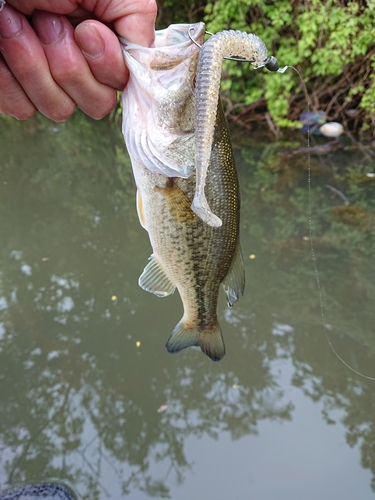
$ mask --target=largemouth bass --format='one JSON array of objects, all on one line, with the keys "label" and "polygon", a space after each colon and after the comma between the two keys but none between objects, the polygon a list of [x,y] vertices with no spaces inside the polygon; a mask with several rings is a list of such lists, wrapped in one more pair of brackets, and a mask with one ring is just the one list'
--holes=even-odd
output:
[{"label": "largemouth bass", "polygon": [[[228,305],[232,307],[244,290],[244,268],[239,239],[240,196],[238,182],[228,128],[218,95],[218,86],[208,122],[197,129],[196,114],[208,96],[206,90],[195,91],[194,86],[197,75],[197,62],[205,31],[203,22],[192,25],[174,25],[156,32],[155,47],[145,48],[122,40],[124,56],[130,72],[130,80],[123,94],[123,131],[137,187],[137,209],[141,224],[148,232],[153,251],[150,261],[139,278],[139,283],[142,288],[163,298],[178,289],[184,306],[184,315],[173,331],[166,345],[169,352],[176,352],[191,346],[197,346],[215,362],[225,355],[225,347],[216,312],[219,291],[221,283],[226,293]],[[220,220],[220,224],[208,224],[190,208],[198,186],[203,193],[206,202]],[[211,131],[202,138],[210,143],[208,165],[198,171],[199,180],[196,171],[196,138],[207,124]],[[264,60],[263,51],[258,61]]]}]

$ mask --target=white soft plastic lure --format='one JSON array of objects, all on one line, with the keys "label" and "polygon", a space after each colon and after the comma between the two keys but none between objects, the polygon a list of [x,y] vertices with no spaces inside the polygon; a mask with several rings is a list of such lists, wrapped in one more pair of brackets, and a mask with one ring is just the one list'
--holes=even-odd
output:
[{"label": "white soft plastic lure", "polygon": [[196,171],[196,190],[191,208],[205,222],[214,227],[221,226],[222,222],[209,208],[205,194],[205,183],[210,160],[218,99],[220,90],[221,71],[223,58],[236,56],[247,60],[256,67],[261,67],[265,65],[267,60],[267,48],[261,39],[253,34],[249,34],[238,31],[229,30],[218,33],[210,37],[200,49],[195,86],[196,107],[195,122],[196,159],[195,163]]}]

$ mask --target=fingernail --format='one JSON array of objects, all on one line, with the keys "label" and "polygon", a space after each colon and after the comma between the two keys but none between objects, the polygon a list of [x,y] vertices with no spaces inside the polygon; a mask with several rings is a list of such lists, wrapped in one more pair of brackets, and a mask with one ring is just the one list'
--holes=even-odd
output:
[{"label": "fingernail", "polygon": [[104,53],[105,45],[104,47],[104,42],[99,32],[93,25],[86,23],[78,25],[75,31],[75,39],[77,43],[80,47],[84,54],[92,58],[97,58],[101,57]]},{"label": "fingernail", "polygon": [[53,42],[59,37],[63,30],[62,22],[61,21],[60,16],[52,14],[45,12],[39,12],[33,17],[34,25],[35,29],[41,41],[46,44],[49,44]]},{"label": "fingernail", "polygon": [[22,27],[22,18],[14,9],[7,6],[4,6],[0,14],[0,37],[5,38],[11,38],[17,35],[21,31]]}]

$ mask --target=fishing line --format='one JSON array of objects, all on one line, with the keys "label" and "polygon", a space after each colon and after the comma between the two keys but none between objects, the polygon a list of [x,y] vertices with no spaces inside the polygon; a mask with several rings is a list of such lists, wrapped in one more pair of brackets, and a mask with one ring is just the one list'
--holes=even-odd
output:
[{"label": "fishing line", "polygon": [[[328,344],[335,355],[347,368],[357,375],[368,380],[375,381],[375,377],[363,374],[351,366],[342,358],[333,345],[326,325],[324,305],[323,304],[322,292],[319,274],[317,265],[313,240],[312,217],[311,173],[310,136],[311,138],[310,129],[310,125],[308,122],[307,127],[307,139],[308,161],[308,219],[309,237],[311,253],[318,292],[320,309],[322,324]],[[289,68],[293,69],[299,76],[302,84],[302,88],[305,95],[307,106],[307,112],[310,113],[310,98],[304,81],[299,71],[294,66],[286,66],[276,71],[283,73]]]},{"label": "fishing line", "polygon": [[310,127],[308,126],[307,138],[308,146],[308,200],[309,222],[309,237],[311,252],[317,286],[318,290],[320,309],[323,327],[328,344],[338,359],[350,370],[357,375],[368,380],[375,381],[375,377],[363,374],[348,364],[340,355],[332,344],[325,320],[325,312],[323,303],[320,279],[316,262],[315,251],[313,242],[312,219],[311,189],[311,158],[309,149],[310,147]]},{"label": "fishing line", "polygon": [[[315,250],[313,240],[312,208],[311,177],[311,156],[310,152],[311,142],[311,135],[310,124],[307,123],[308,177],[308,225],[311,254],[317,287],[322,324],[328,344],[336,357],[350,370],[357,375],[368,380],[375,381],[375,377],[363,374],[348,364],[337,351],[332,342],[326,324],[321,285],[316,259]],[[302,85],[302,89],[307,103],[307,112],[310,113],[310,97],[308,93],[306,85],[300,72],[293,66],[287,65],[280,69],[278,61],[275,56],[269,56],[258,66],[254,69],[264,67],[272,72],[284,73],[289,68],[295,71],[299,77]],[[240,62],[246,62],[253,63],[254,61],[241,58],[228,57],[224,57],[224,59]],[[191,41],[200,48],[202,47],[196,40],[195,42],[188,29],[188,35]],[[206,34],[212,36],[212,33],[206,31]]]},{"label": "fishing line", "polygon": [[[368,380],[375,381],[375,377],[363,374],[348,364],[337,351],[332,342],[326,325],[325,312],[323,302],[321,284],[318,270],[316,260],[315,250],[313,240],[312,217],[312,209],[311,178],[311,160],[310,149],[311,143],[310,139],[311,135],[310,130],[310,125],[308,122],[307,127],[307,139],[308,161],[308,218],[309,238],[311,253],[318,292],[320,309],[322,324],[328,344],[335,355],[347,368],[357,375]],[[307,106],[307,112],[310,113],[310,98],[304,81],[299,71],[294,66],[286,66],[275,71],[283,73],[289,68],[293,69],[299,76],[302,84],[302,88],[305,95]]]}]

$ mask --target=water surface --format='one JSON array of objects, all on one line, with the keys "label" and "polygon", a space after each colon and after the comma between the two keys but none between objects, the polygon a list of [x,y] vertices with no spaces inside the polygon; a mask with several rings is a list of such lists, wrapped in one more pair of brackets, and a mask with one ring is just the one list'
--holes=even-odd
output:
[{"label": "water surface", "polygon": [[[311,206],[315,256],[310,251],[307,155],[287,153],[305,142],[302,135],[292,143],[275,143],[271,138],[233,133],[242,193],[242,245],[246,267],[246,293],[232,310],[227,308],[222,295],[218,311],[228,353],[220,363],[213,363],[198,350],[190,349],[173,356],[163,346],[183,312],[178,293],[162,300],[140,289],[137,282],[151,252],[146,232],[140,227],[135,210],[134,181],[117,123],[107,121],[93,122],[78,113],[64,125],[56,125],[39,117],[25,123],[1,119],[0,129],[0,490],[19,484],[55,480],[71,486],[80,499],[123,499],[171,498],[175,500],[218,498],[270,500],[277,498],[313,500],[374,499],[375,493],[375,383],[360,377],[344,366],[331,350],[322,324],[326,324],[329,339],[342,358],[359,372],[375,377],[375,206],[373,164],[360,152],[349,149],[323,156],[312,156]],[[318,268],[325,318],[322,314],[313,258]],[[344,193],[349,204],[326,184]]]}]

